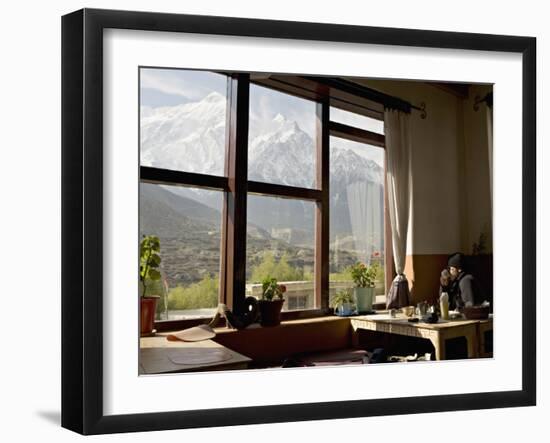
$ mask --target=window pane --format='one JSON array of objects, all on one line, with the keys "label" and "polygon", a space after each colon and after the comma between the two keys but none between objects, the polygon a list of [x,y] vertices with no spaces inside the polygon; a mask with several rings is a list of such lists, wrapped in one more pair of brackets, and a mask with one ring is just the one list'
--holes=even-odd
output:
[{"label": "window pane", "polygon": [[350,126],[366,130],[380,134],[384,134],[384,122],[380,120],[343,110],[331,106],[330,113],[330,120]]},{"label": "window pane", "polygon": [[283,310],[307,309],[314,307],[314,225],[315,206],[314,202],[254,195],[248,195],[247,220],[247,234],[246,294],[260,298],[262,291],[261,281],[268,276],[276,278],[279,283],[284,283],[287,288]]},{"label": "window pane", "polygon": [[339,289],[354,287],[348,267],[359,261],[372,265],[376,263],[379,268],[376,280],[376,294],[385,294],[384,262],[384,149],[373,146],[349,141],[331,136],[330,143],[330,292],[332,297]]},{"label": "window pane", "polygon": [[147,282],[146,295],[161,295],[157,306],[157,319],[166,320],[192,318],[213,315],[218,304],[220,257],[221,216],[223,192],[215,191],[140,183],[139,229],[141,238],[145,235],[157,235],[160,240],[160,269],[161,281]]},{"label": "window pane", "polygon": [[311,188],[315,188],[315,146],[316,106],[314,102],[299,98],[255,85],[251,85],[250,90],[249,154],[248,178],[251,180],[293,186]]},{"label": "window pane", "polygon": [[151,166],[167,169],[224,176],[226,109],[226,93],[227,81],[224,75],[207,72],[172,69],[159,69],[141,68],[140,73],[140,161],[142,166]]}]

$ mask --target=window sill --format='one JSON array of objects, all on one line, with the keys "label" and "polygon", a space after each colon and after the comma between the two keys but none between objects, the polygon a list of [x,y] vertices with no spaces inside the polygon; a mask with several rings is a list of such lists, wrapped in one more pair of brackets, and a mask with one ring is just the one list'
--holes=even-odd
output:
[{"label": "window sill", "polygon": [[224,327],[217,327],[213,329],[216,334],[227,334],[240,333],[250,331],[263,330],[276,331],[280,329],[289,328],[300,325],[321,324],[325,324],[333,322],[348,321],[350,317],[341,317],[334,315],[323,315],[325,316],[320,316],[308,318],[304,318],[288,320],[283,320],[278,326],[263,327],[258,323],[250,324],[247,328],[240,330]]},{"label": "window sill", "polygon": [[[157,332],[172,332],[204,324],[211,323],[212,317],[201,317],[203,318],[198,318],[183,320],[164,320],[155,322],[155,328]],[[332,315],[328,309],[310,309],[306,310],[285,311],[280,314],[283,322],[302,319],[310,319],[321,318]],[[225,330],[227,328],[221,328]],[[249,328],[253,326],[252,324]]]}]

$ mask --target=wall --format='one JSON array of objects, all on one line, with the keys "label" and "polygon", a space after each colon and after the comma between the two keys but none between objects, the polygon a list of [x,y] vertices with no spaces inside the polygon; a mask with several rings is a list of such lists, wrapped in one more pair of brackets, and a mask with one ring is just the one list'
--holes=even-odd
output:
[{"label": "wall", "polygon": [[[491,90],[491,86],[485,85],[476,85],[471,88],[470,95],[464,102],[464,171],[466,184],[465,203],[466,216],[465,225],[468,229],[464,234],[462,249],[470,251],[474,242],[478,242],[480,233],[485,232],[488,237],[488,251],[492,251],[492,208],[489,170],[489,159],[487,145],[487,121],[486,114],[487,108],[486,104],[481,104],[478,111],[474,111],[474,102],[476,97],[483,97]],[[498,103],[497,101],[496,114],[498,118]]]},{"label": "wall", "polygon": [[465,100],[443,89],[421,82],[378,80],[364,80],[364,84],[375,89],[406,100],[415,105],[426,104],[427,118],[422,120],[420,112],[412,110],[411,119],[412,153],[411,161],[412,188],[412,200],[405,272],[410,283],[413,302],[436,299],[438,292],[438,280],[441,269],[446,266],[447,255],[456,251],[471,253],[472,243],[477,239],[482,228],[486,225],[490,235],[491,217],[491,206],[488,173],[487,134],[484,104],[478,112],[473,111],[473,102],[476,95],[490,90],[490,86],[474,86],[469,97]]},{"label": "wall", "polygon": [[352,331],[349,318],[327,317],[322,319],[309,319],[289,321],[275,327],[250,327],[241,331],[223,329],[218,331],[214,341],[215,341],[253,359],[255,363],[272,364],[281,364],[287,358],[300,353],[320,352],[344,349],[351,347]]},{"label": "wall", "polygon": [[[76,442],[173,442],[221,439],[226,443],[248,441],[279,442],[292,436],[302,439],[314,438],[319,442],[332,442],[359,435],[368,441],[401,442],[404,435],[443,439],[447,443],[463,443],[466,435],[477,441],[524,441],[527,435],[547,435],[547,418],[550,414],[550,384],[543,376],[550,370],[550,353],[542,351],[550,338],[550,322],[542,321],[542,314],[550,308],[548,299],[541,290],[541,270],[550,267],[550,257],[539,253],[537,264],[538,299],[538,407],[512,408],[320,421],[115,435],[85,438],[60,428],[60,135],[60,16],[84,6],[277,19],[484,33],[538,36],[538,189],[540,193],[537,218],[540,227],[550,225],[550,181],[544,172],[550,172],[550,155],[542,155],[543,139],[548,146],[550,110],[541,103],[550,103],[550,88],[541,88],[550,73],[550,30],[544,3],[526,0],[521,5],[465,0],[446,9],[440,2],[423,3],[398,0],[391,2],[353,2],[344,0],[315,4],[294,1],[260,2],[205,0],[198,2],[148,1],[138,0],[84,1],[55,0],[51,2],[7,2],[3,10],[5,20],[0,30],[4,65],[0,72],[1,108],[4,170],[0,177],[3,207],[2,228],[4,239],[3,269],[8,273],[3,282],[3,295],[9,314],[4,315],[3,365],[0,370],[1,411],[3,417],[0,438],[8,442],[35,441]],[[539,228],[540,251],[550,249],[550,232]],[[327,380],[327,389],[336,389],[346,379]],[[40,245],[40,254],[28,245]],[[365,383],[375,383],[378,379],[366,378]],[[451,381],[435,379],[433,383],[447,383]]]}]

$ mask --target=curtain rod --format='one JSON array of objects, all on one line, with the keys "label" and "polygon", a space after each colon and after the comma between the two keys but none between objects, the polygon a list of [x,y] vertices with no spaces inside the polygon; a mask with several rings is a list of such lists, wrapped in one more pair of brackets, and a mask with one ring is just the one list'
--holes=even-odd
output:
[{"label": "curtain rod", "polygon": [[427,117],[426,104],[423,102],[418,106],[412,104],[400,98],[389,95],[365,86],[354,83],[350,81],[338,78],[311,76],[303,76],[303,78],[319,83],[332,88],[368,99],[376,102],[382,104],[385,108],[396,109],[407,113],[411,113],[411,109],[417,110],[421,112],[421,118],[424,119]]},{"label": "curtain rod", "polygon": [[483,98],[478,95],[475,97],[473,109],[477,112],[479,109],[479,105],[484,102],[486,103],[488,107],[492,108],[493,106],[493,92],[488,92]]}]

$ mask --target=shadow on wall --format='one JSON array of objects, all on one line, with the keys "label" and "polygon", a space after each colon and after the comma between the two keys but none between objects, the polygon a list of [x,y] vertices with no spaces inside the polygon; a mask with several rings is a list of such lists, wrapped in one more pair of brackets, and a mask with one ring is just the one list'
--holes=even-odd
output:
[{"label": "shadow on wall", "polygon": [[46,411],[42,410],[40,411],[36,411],[36,415],[40,417],[51,424],[58,426],[61,424],[61,412],[57,410],[52,410]]}]

